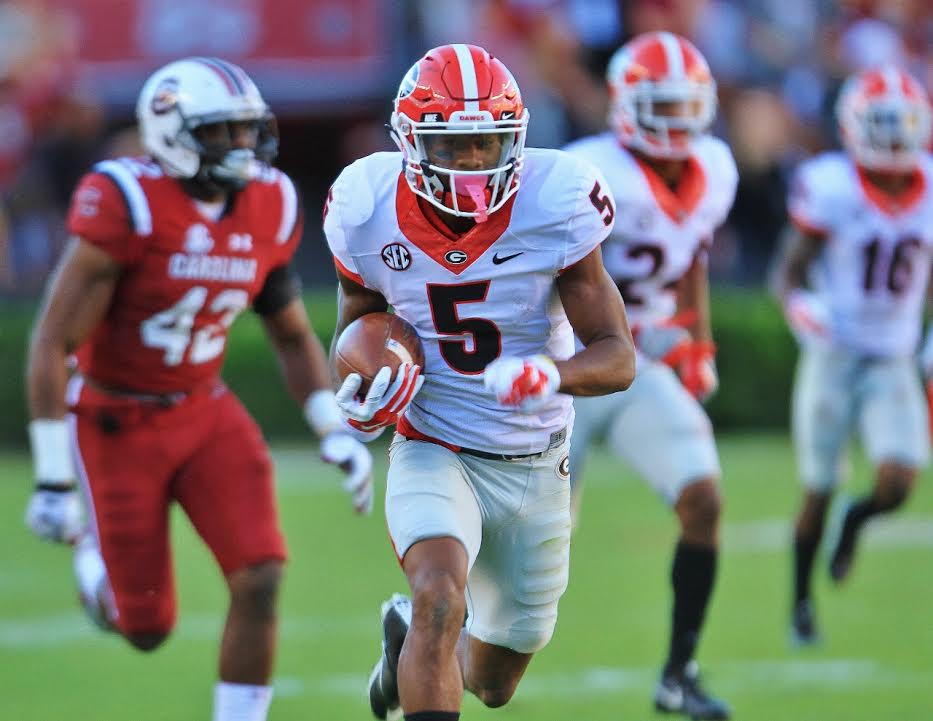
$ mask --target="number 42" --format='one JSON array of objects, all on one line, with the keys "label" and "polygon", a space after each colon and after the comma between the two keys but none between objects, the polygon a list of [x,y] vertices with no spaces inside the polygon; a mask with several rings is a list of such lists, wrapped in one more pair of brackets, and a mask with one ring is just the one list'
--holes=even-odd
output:
[{"label": "number 42", "polygon": [[212,323],[192,332],[196,316],[204,307],[208,294],[208,289],[202,286],[195,286],[188,290],[182,298],[171,307],[152,316],[141,323],[140,331],[143,344],[151,348],[164,349],[163,362],[169,366],[176,366],[182,362],[187,351],[189,362],[193,364],[205,363],[219,356],[224,350],[228,330],[239,313],[247,306],[249,297],[247,291],[240,289],[225,289],[214,298],[209,307],[209,312],[222,314],[216,323]]}]

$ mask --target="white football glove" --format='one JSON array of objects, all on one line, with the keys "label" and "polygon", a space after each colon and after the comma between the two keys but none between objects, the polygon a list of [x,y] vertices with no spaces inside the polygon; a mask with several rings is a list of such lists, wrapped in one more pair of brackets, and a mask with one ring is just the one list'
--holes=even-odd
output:
[{"label": "white football glove", "polygon": [[673,364],[672,359],[679,354],[682,349],[691,342],[691,335],[686,329],[677,325],[658,323],[638,327],[632,330],[637,349],[648,359],[660,361],[669,365]]},{"label": "white football glove", "polygon": [[25,516],[25,523],[36,536],[48,541],[71,544],[80,535],[84,527],[82,504],[74,485],[64,485],[38,482],[28,504]]},{"label": "white football glove", "polygon": [[795,288],[788,293],[784,301],[784,312],[788,325],[800,344],[826,341],[830,339],[831,314],[829,309],[821,298],[812,291],[801,288]]},{"label": "white football glove", "polygon": [[68,427],[64,419],[35,419],[29,423],[28,429],[34,464],[35,488],[26,510],[25,523],[38,538],[60,543],[72,543],[84,529],[83,507],[75,484],[75,473],[71,455]]},{"label": "white football glove", "polygon": [[352,435],[354,431],[346,425],[334,394],[328,389],[318,389],[310,394],[306,400],[303,409],[306,420],[321,440],[320,455],[322,460],[340,467],[347,475],[343,483],[344,489],[351,494],[354,509],[359,513],[368,514],[372,508],[373,485],[372,472],[372,458],[367,448]]},{"label": "white football glove", "polygon": [[322,439],[320,449],[321,457],[325,462],[337,465],[347,474],[342,486],[351,496],[354,509],[357,513],[369,515],[373,506],[372,458],[369,451],[362,442],[353,437],[349,433],[338,430],[330,433]]},{"label": "white football glove", "polygon": [[517,408],[524,413],[534,413],[556,394],[561,382],[560,373],[552,360],[544,355],[536,355],[528,358],[521,358],[510,356],[498,358],[487,366],[484,372],[484,384],[486,389],[494,393],[498,402],[503,405]]},{"label": "white football glove", "polygon": [[395,424],[424,383],[424,378],[421,374],[421,367],[410,363],[403,363],[399,368],[393,381],[391,377],[392,371],[388,366],[383,367],[375,376],[364,399],[357,399],[357,393],[362,383],[362,377],[356,373],[352,373],[347,376],[335,395],[337,404],[341,411],[347,424],[365,441],[373,440],[387,427]]}]

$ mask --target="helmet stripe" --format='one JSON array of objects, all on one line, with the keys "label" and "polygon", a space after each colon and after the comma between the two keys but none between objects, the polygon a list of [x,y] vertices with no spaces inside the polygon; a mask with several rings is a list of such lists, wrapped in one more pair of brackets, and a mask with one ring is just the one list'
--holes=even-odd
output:
[{"label": "helmet stripe", "polygon": [[461,80],[463,91],[463,96],[466,100],[464,109],[468,112],[474,112],[479,111],[478,92],[478,85],[475,65],[470,48],[464,44],[453,44],[452,46],[455,51],[460,69]]},{"label": "helmet stripe", "polygon": [[658,38],[663,47],[667,64],[668,74],[672,80],[679,80],[685,78],[685,69],[684,52],[679,39],[673,33],[667,32],[658,32]]},{"label": "helmet stripe", "polygon": [[193,59],[197,62],[212,70],[224,83],[229,93],[234,96],[241,95],[242,91],[238,81],[216,58],[199,57]]},{"label": "helmet stripe", "polygon": [[238,66],[222,59],[217,57],[211,59],[227,72],[232,79],[240,94],[245,94],[249,81],[248,77],[244,71]]}]

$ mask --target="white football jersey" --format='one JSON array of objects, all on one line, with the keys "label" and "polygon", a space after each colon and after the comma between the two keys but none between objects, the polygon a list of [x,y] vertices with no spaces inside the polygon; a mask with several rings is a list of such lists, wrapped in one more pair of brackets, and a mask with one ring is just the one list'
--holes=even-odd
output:
[{"label": "white football jersey", "polygon": [[606,132],[574,141],[565,148],[569,152],[590,161],[603,171],[614,192],[617,216],[614,231],[603,247],[604,264],[622,292],[630,322],[633,326],[656,323],[668,319],[676,313],[675,283],[687,272],[698,250],[711,243],[714,231],[725,219],[733,203],[738,177],[735,163],[727,144],[711,135],[696,139],[685,184],[678,195],[673,194],[656,175],[644,169],[612,132]]},{"label": "white football jersey", "polygon": [[396,313],[416,327],[425,349],[424,385],[405,414],[415,431],[456,446],[506,454],[533,453],[547,449],[552,434],[572,422],[572,398],[559,393],[541,410],[532,416],[501,406],[483,384],[483,370],[495,357],[543,355],[564,360],[574,353],[573,334],[555,288],[556,276],[594,250],[612,230],[615,213],[605,179],[596,168],[559,150],[526,149],[519,190],[507,204],[455,241],[427,219],[401,173],[402,161],[400,153],[379,152],[354,162],[343,171],[331,189],[323,228],[340,272],[384,296]]},{"label": "white football jersey", "polygon": [[826,242],[811,271],[814,289],[829,309],[832,338],[838,344],[866,354],[887,357],[913,353],[918,343],[933,244],[933,159],[926,154],[920,163],[915,184],[894,202],[883,197],[863,180],[858,169],[849,157],[841,152],[826,152],[801,164],[793,183],[788,204],[791,219],[806,232],[825,236]]}]

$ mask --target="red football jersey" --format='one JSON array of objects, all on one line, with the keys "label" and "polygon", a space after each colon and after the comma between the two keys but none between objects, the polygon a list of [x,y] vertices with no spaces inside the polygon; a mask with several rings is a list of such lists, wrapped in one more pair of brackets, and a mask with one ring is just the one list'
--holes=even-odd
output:
[{"label": "red football jersey", "polygon": [[233,196],[231,206],[217,222],[205,217],[177,180],[166,176],[155,162],[147,158],[122,158],[99,163],[82,180],[73,195],[67,223],[69,231],[108,253],[124,267],[105,318],[77,354],[82,373],[105,385],[148,393],[165,393],[188,390],[217,376],[222,366],[229,328],[239,313],[250,305],[271,270],[289,263],[302,233],[297,193],[289,177],[272,167]]}]

